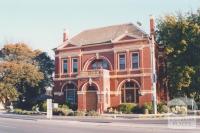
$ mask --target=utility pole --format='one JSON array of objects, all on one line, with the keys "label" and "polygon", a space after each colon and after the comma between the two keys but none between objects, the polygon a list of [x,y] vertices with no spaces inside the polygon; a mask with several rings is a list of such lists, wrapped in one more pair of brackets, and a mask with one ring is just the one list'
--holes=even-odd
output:
[{"label": "utility pole", "polygon": [[157,114],[157,97],[156,86],[157,80],[156,69],[156,65],[155,50],[155,35],[154,37],[155,33],[155,29],[154,18],[152,15],[150,18],[150,28],[151,34],[150,32],[151,41],[150,45],[151,53],[151,59],[152,75],[152,96],[153,110],[154,114]]}]

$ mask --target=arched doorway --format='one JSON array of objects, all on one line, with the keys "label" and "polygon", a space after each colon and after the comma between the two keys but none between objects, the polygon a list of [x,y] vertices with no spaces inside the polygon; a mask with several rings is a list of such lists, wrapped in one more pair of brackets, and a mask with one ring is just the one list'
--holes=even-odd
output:
[{"label": "arched doorway", "polygon": [[126,81],[122,84],[121,89],[121,103],[138,103],[139,101],[139,94],[138,92],[139,88],[138,84],[133,81]]},{"label": "arched doorway", "polygon": [[97,96],[97,90],[98,90],[96,85],[92,83],[91,85],[89,84],[87,85],[86,92],[86,110],[89,111],[95,110],[96,112],[97,108],[97,99],[98,101]]},{"label": "arched doorway", "polygon": [[77,105],[77,88],[74,84],[70,83],[66,84],[64,87],[64,89],[65,93],[64,91],[65,97],[65,102],[71,105]]}]

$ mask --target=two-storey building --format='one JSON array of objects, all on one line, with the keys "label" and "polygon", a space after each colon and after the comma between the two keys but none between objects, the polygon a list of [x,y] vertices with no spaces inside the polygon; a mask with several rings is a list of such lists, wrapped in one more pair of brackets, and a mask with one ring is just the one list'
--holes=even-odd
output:
[{"label": "two-storey building", "polygon": [[[115,107],[122,103],[136,103],[140,105],[152,101],[152,75],[150,46],[152,42],[151,37],[135,25],[131,23],[124,24],[85,30],[68,40],[67,32],[63,34],[63,44],[55,49],[55,66],[56,64],[54,83],[54,98],[55,102],[63,103],[66,102],[77,105],[79,110],[90,110],[103,111],[110,107]],[[164,98],[161,90],[158,87],[157,92],[158,100]],[[150,25],[151,32],[154,32],[154,22],[152,18]]]}]

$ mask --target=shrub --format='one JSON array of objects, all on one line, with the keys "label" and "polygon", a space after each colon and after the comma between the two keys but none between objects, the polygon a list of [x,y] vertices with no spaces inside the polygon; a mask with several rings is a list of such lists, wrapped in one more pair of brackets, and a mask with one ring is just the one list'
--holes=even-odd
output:
[{"label": "shrub", "polygon": [[88,112],[87,112],[86,116],[99,116],[100,114],[98,112],[94,111],[90,111]]},{"label": "shrub", "polygon": [[74,114],[74,116],[85,116],[86,114],[86,112],[82,111],[75,111]]},{"label": "shrub", "polygon": [[68,108],[73,110],[74,111],[78,110],[77,109],[77,104],[74,104],[72,103],[67,102],[63,105],[66,105]]},{"label": "shrub", "polygon": [[118,110],[122,112],[123,113],[129,114],[133,112],[135,107],[138,106],[136,104],[132,103],[122,103],[124,104],[120,104],[118,107]]},{"label": "shrub", "polygon": [[65,116],[67,115],[67,110],[60,108],[56,108],[54,109],[53,110],[53,115],[59,115],[62,116],[60,115]]},{"label": "shrub", "polygon": [[35,114],[31,111],[29,111],[16,108],[17,109],[14,109],[13,113],[23,115],[28,115]]},{"label": "shrub", "polygon": [[63,105],[59,105],[59,108],[62,108],[69,109],[69,106],[65,104],[61,104]]},{"label": "shrub", "polygon": [[181,114],[187,114],[187,107],[183,106],[181,106],[179,112]]},{"label": "shrub", "polygon": [[143,113],[143,111],[142,107],[141,107],[138,105],[134,107],[133,112],[134,113],[139,114]]},{"label": "shrub", "polygon": [[171,112],[175,114],[187,114],[187,106],[172,106],[170,109]]},{"label": "shrub", "polygon": [[143,108],[143,113],[145,113],[145,109],[147,109],[149,113],[153,113],[153,108],[152,103],[145,103],[142,108]]},{"label": "shrub", "polygon": [[30,111],[23,110],[22,113],[22,115],[29,115],[34,114],[32,113],[34,112]]},{"label": "shrub", "polygon": [[13,113],[20,114],[22,114],[23,109],[22,111],[22,109],[15,108],[17,109],[14,109]]},{"label": "shrub", "polygon": [[53,115],[67,116],[73,116],[73,111],[69,109],[61,108],[57,108],[53,109]]},{"label": "shrub", "polygon": [[163,105],[161,110],[162,112],[160,113],[168,113],[169,108],[168,107],[167,105]]},{"label": "shrub", "polygon": [[200,110],[200,103],[197,103],[197,110]]},{"label": "shrub", "polygon": [[164,103],[162,102],[158,104],[157,107],[159,113],[167,113],[168,111],[168,106]]},{"label": "shrub", "polygon": [[48,102],[44,101],[40,103],[39,107],[40,111],[42,111],[46,112],[47,110],[47,103]]},{"label": "shrub", "polygon": [[38,103],[37,105],[36,105],[32,107],[32,111],[40,111],[38,110],[39,108]]},{"label": "shrub", "polygon": [[32,109],[32,111],[36,111],[37,106],[33,106]]}]

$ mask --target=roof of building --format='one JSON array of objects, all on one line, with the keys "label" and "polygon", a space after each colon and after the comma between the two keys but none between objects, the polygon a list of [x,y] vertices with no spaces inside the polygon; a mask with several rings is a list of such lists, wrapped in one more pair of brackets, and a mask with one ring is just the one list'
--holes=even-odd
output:
[{"label": "roof of building", "polygon": [[81,32],[73,37],[69,40],[68,39],[68,43],[81,46],[81,45],[96,44],[108,42],[112,42],[112,40],[114,40],[119,37],[125,34],[137,36],[137,37],[142,38],[148,35],[142,30],[135,25],[131,23],[127,23],[127,24],[114,25],[105,27],[98,28],[86,30]]}]

